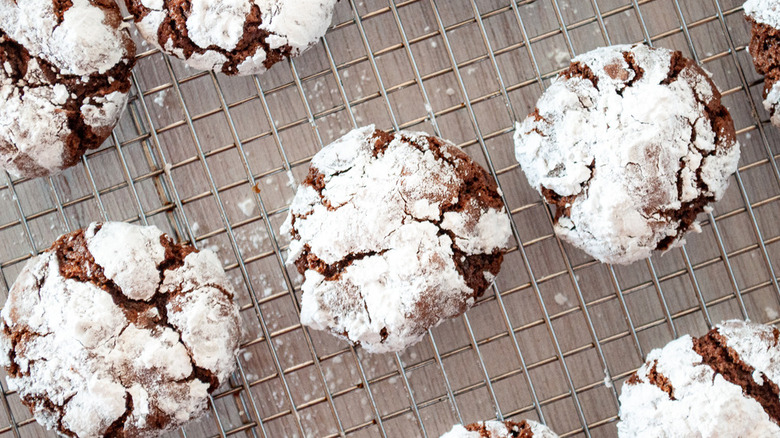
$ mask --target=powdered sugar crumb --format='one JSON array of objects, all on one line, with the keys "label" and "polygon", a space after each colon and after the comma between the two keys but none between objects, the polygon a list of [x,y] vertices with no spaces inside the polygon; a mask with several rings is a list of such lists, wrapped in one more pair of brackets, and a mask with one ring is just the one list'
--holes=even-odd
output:
[{"label": "powdered sugar crumb", "polygon": [[557,293],[556,293],[554,297],[554,301],[559,305],[563,305],[567,303],[568,303],[569,300],[567,296],[559,292]]},{"label": "powdered sugar crumb", "polygon": [[164,107],[165,103],[165,99],[167,95],[168,90],[162,90],[156,94],[153,100],[154,104],[161,108]]},{"label": "powdered sugar crumb", "polygon": [[252,198],[248,198],[236,204],[243,214],[248,217],[252,216],[255,209],[255,202]]}]

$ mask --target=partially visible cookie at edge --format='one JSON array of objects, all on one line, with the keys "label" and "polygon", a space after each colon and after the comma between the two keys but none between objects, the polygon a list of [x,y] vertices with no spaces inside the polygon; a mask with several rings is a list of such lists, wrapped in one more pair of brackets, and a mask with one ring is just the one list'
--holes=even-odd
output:
[{"label": "partially visible cookie at edge", "polygon": [[529,420],[524,420],[519,422],[509,421],[502,422],[494,420],[470,424],[465,426],[461,425],[454,426],[453,429],[441,436],[441,438],[558,438],[558,435],[553,432],[546,426],[537,422]]},{"label": "partially visible cookie at edge", "polygon": [[135,61],[135,48],[116,4],[97,0],[75,0],[64,2],[49,0],[0,0],[0,166],[16,177],[38,177],[52,175],[78,163],[86,150],[98,148],[110,134],[126,106],[131,85],[130,74]]},{"label": "partially visible cookie at edge", "polygon": [[771,116],[772,123],[780,127],[780,3],[773,0],[748,0],[744,5],[745,14],[748,20],[752,25],[752,37],[749,48],[757,71],[765,76],[764,99],[764,106]]},{"label": "partially visible cookie at edge", "polygon": [[352,131],[314,155],[307,178],[299,188],[281,233],[292,236],[288,259],[304,277],[301,318],[303,324],[316,329],[326,330],[376,353],[399,351],[420,340],[427,331],[445,319],[462,314],[490,286],[499,272],[505,250],[509,247],[512,235],[510,221],[494,178],[455,145],[439,138],[420,133],[403,132],[390,134],[369,126]]},{"label": "partially visible cookie at edge", "polygon": [[624,384],[621,391],[618,433],[621,438],[651,437],[664,438],[691,437],[696,436],[707,437],[780,438],[780,331],[773,326],[737,320],[720,323],[708,333],[698,338],[686,335],[650,352],[645,363]]},{"label": "partially visible cookie at edge", "polygon": [[187,65],[200,70],[212,70],[229,75],[247,75],[263,73],[277,62],[300,54],[315,44],[326,33],[331,21],[336,0],[125,0],[129,11],[134,17],[137,28],[145,39],[163,52],[183,60]]},{"label": "partially visible cookie at edge", "polygon": [[517,126],[515,137],[516,157],[529,182],[555,210],[555,231],[560,237],[604,263],[628,264],[649,257],[655,249],[662,251],[683,244],[686,232],[701,230],[696,217],[725,195],[731,175],[736,171],[740,155],[733,120],[721,101],[721,95],[707,72],[679,52],[641,45],[598,48],[575,58],[570,67],[559,75],[538,101],[536,110]]},{"label": "partially visible cookie at edge", "polygon": [[226,381],[233,371],[241,333],[238,306],[234,301],[232,288],[215,254],[176,244],[157,228],[109,222],[61,236],[50,249],[29,261],[14,284],[0,315],[0,364],[6,368],[8,385],[30,409],[39,423],[65,437],[125,436],[130,437],[155,437],[199,416],[207,409],[209,394]]}]

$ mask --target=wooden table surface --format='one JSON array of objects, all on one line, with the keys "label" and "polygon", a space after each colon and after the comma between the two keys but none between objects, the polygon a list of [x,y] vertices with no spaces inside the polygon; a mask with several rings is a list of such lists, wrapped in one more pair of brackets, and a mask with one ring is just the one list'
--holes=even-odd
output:
[{"label": "wooden table surface", "polygon": [[[499,417],[542,419],[562,436],[616,437],[619,387],[649,351],[684,333],[700,335],[721,319],[749,317],[756,321],[777,323],[780,310],[777,271],[780,267],[780,131],[772,127],[761,104],[762,83],[746,50],[750,32],[738,0],[340,0],[331,30],[322,43],[291,63],[281,63],[261,77],[231,78],[190,69],[143,44],[131,24],[139,49],[132,101],[114,135],[82,164],[52,179],[12,180],[0,174],[0,296],[2,300],[27,259],[48,247],[58,235],[102,219],[154,224],[181,240],[218,251],[238,292],[245,330],[238,373],[215,394],[211,412],[175,434],[194,438],[224,435],[240,437],[437,437],[455,424]],[[383,129],[417,129],[452,139],[496,175],[513,215],[516,239],[494,288],[465,316],[443,323],[419,344],[398,355],[370,355],[322,333],[301,329],[298,319],[301,277],[282,263],[289,239],[277,231],[314,152],[354,127],[371,123]],[[527,183],[513,156],[513,121],[524,118],[552,77],[575,55],[606,44],[644,42],[680,50],[702,63],[713,75],[736,122],[742,149],[741,166],[725,197],[703,220],[703,233],[689,236],[687,246],[627,267],[608,267],[554,238],[549,211]],[[0,410],[0,437],[53,436],[38,426],[2,380],[5,393]]]}]

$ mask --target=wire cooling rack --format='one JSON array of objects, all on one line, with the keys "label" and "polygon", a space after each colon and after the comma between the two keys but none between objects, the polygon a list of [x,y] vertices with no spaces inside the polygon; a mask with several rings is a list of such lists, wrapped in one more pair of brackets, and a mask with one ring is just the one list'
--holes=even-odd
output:
[{"label": "wire cooling rack", "polygon": [[[761,82],[745,49],[750,34],[738,0],[341,0],[329,34],[318,47],[260,77],[232,78],[191,70],[144,45],[131,26],[140,47],[131,103],[121,123],[103,147],[87,156],[82,164],[52,179],[14,180],[0,175],[0,294],[3,298],[25,262],[61,234],[99,220],[119,220],[156,225],[177,238],[218,252],[238,292],[245,330],[237,373],[214,396],[208,415],[176,434],[185,437],[437,437],[456,423],[495,418],[542,420],[563,436],[616,436],[619,387],[649,351],[684,333],[701,334],[719,320],[736,317],[776,323],[780,314],[780,288],[775,270],[780,262],[780,135],[761,106]],[[467,315],[444,323],[419,344],[398,355],[369,355],[327,335],[302,328],[298,322],[301,276],[283,264],[288,238],[277,233],[313,153],[352,128],[370,123],[385,129],[421,129],[454,140],[498,178],[513,218],[514,245],[495,284]],[[688,246],[628,267],[606,267],[558,240],[552,232],[550,213],[526,182],[512,155],[512,124],[532,110],[535,100],[572,56],[605,44],[642,42],[681,50],[711,71],[735,120],[743,150],[741,166],[726,196],[704,220],[703,234],[690,236]],[[49,436],[3,382],[0,436]]]}]

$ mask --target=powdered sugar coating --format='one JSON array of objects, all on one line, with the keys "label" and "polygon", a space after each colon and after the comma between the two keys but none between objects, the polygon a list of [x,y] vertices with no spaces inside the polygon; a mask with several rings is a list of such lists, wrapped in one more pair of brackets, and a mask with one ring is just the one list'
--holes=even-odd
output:
[{"label": "powdered sugar coating", "polygon": [[103,74],[123,60],[122,48],[125,44],[125,33],[109,21],[103,8],[97,7],[88,0],[73,0],[72,5],[64,12],[60,23],[52,0],[1,0],[0,5],[0,28],[7,36],[20,44],[36,56],[53,64],[64,75],[86,76],[97,73]]},{"label": "powdered sugar coating", "polygon": [[775,126],[780,126],[780,69],[778,65],[778,57],[780,53],[780,43],[777,38],[780,33],[780,3],[772,0],[749,0],[744,5],[745,14],[752,27],[752,36],[749,48],[757,71],[765,76],[764,98],[763,105],[770,115],[771,121]]},{"label": "powdered sugar coating", "polygon": [[[309,265],[305,271],[301,315],[301,323],[316,329],[326,329],[361,345],[369,352],[399,351],[420,340],[427,330],[444,319],[462,313],[482,291],[474,291],[454,260],[456,250],[462,252],[464,260],[470,257],[495,257],[500,266],[500,253],[508,247],[511,236],[510,222],[504,207],[488,207],[477,195],[459,200],[458,193],[466,186],[461,173],[470,159],[452,144],[444,143],[437,149],[424,134],[406,132],[375,139],[375,127],[369,126],[353,131],[321,151],[312,160],[310,177],[315,174],[319,190],[309,184],[302,185],[291,205],[290,214],[282,228],[282,233],[291,233],[294,238],[290,245],[288,263],[305,263],[314,257],[337,273],[321,272]],[[498,273],[496,266],[477,273],[483,280]],[[499,198],[497,194],[482,193],[487,197]],[[382,151],[374,149],[377,142],[382,145]],[[451,165],[445,160],[455,160],[459,165]],[[463,208],[453,209],[460,202]]]},{"label": "powdered sugar coating", "polygon": [[[624,384],[620,398],[620,422],[618,426],[619,435],[626,438],[643,436],[664,437],[736,437],[751,438],[780,437],[780,427],[772,420],[758,401],[744,394],[742,387],[729,382],[712,369],[693,348],[693,339],[686,335],[648,354],[646,363],[637,371],[638,382]],[[719,333],[724,337],[727,346],[737,351],[742,361],[756,368],[757,374],[764,376],[777,376],[780,371],[780,354],[772,328],[744,321],[729,321],[717,326]],[[669,381],[673,397],[651,382],[650,374],[658,372]]]},{"label": "powdered sugar coating", "polygon": [[[186,346],[195,362],[214,373],[220,382],[228,378],[234,367],[236,342],[229,339],[230,335],[236,336],[235,319],[224,316],[233,314],[234,308],[229,300],[213,299],[224,294],[215,287],[224,287],[226,278],[217,256],[210,250],[188,255],[181,269],[166,271],[160,291],[164,293],[176,293],[177,287],[183,292],[175,295],[167,304],[168,321],[181,333],[181,342]],[[196,290],[200,293],[190,293]]]},{"label": "powdered sugar coating", "polygon": [[747,0],[743,6],[746,14],[755,21],[761,23],[768,25],[775,28],[780,29],[780,4],[775,0]]},{"label": "powdered sugar coating", "polygon": [[[730,175],[736,170],[740,154],[730,116],[720,113],[719,94],[710,80],[701,70],[668,50],[637,45],[605,47],[587,53],[574,59],[575,70],[557,78],[537,103],[537,111],[517,126],[515,137],[516,156],[530,184],[559,206],[555,230],[558,235],[603,262],[627,264],[650,256],[653,250],[681,244],[684,231],[699,228],[696,222],[682,223],[675,212],[702,208],[709,200],[719,200],[725,193]],[[674,78],[674,66],[682,67]]]},{"label": "powdered sugar coating", "polygon": [[[96,4],[89,0],[73,0],[70,6],[47,0],[0,0],[0,49],[0,89],[0,165],[15,176],[43,176],[53,174],[77,162],[84,149],[97,147],[107,137],[119,118],[128,98],[130,84],[128,78],[134,55],[134,47],[127,31],[121,29],[121,17],[118,7]],[[92,137],[79,139],[78,124],[68,122],[77,116]],[[125,69],[124,77],[119,71]],[[110,80],[102,75],[112,76]]]},{"label": "powdered sugar coating", "polygon": [[[93,258],[104,272],[120,267],[139,279],[149,279],[155,288],[162,283],[163,287],[150,298],[167,300],[167,324],[162,321],[157,306],[134,306],[132,310],[110,293],[91,281],[83,282],[63,276],[58,252],[52,249],[31,260],[19,276],[1,313],[0,360],[9,372],[8,383],[32,409],[37,421],[61,434],[72,432],[81,437],[103,436],[110,428],[135,436],[155,436],[198,416],[206,407],[211,384],[224,382],[233,369],[239,335],[238,309],[229,295],[230,285],[215,255],[209,252],[192,252],[185,257],[183,265],[160,273],[156,264],[116,262],[123,254],[99,262],[113,252],[103,247],[110,240],[126,242],[132,258],[145,254],[155,259],[166,250],[160,240],[161,232],[155,228],[108,223],[101,226],[92,224],[84,234],[87,248],[99,248]],[[196,366],[211,373],[219,382],[202,381]],[[138,293],[137,284],[130,284],[131,296],[146,296]],[[118,276],[119,290],[127,278]]]},{"label": "powdered sugar coating", "polygon": [[780,352],[775,348],[777,341],[774,327],[734,320],[724,322],[718,326],[719,333],[727,340],[728,346],[734,350],[742,361],[754,369],[754,380],[758,380],[757,377],[764,376],[772,382],[780,382]]},{"label": "powdered sugar coating", "polygon": [[[126,0],[133,11],[132,3],[142,7],[135,13],[137,28],[148,41],[167,53],[182,59],[190,66],[203,70],[215,70],[230,74],[246,75],[262,73],[270,67],[268,51],[282,51],[284,56],[296,56],[315,44],[326,32],[331,20],[336,0],[190,0],[190,13],[186,18],[187,48],[167,36],[161,37],[160,26],[166,26],[178,9],[171,0]],[[248,19],[254,12],[255,8],[262,20],[259,24],[248,24]],[[231,55],[239,51],[241,55],[236,59]]]},{"label": "powdered sugar coating", "polygon": [[165,250],[160,243],[162,233],[159,229],[151,227],[139,227],[121,222],[102,224],[100,231],[96,231],[97,224],[91,225],[86,233],[88,249],[95,259],[96,263],[103,267],[105,275],[115,283],[129,299],[147,301],[156,293],[159,281],[159,274],[156,267],[165,259]]},{"label": "powdered sugar coating", "polygon": [[[516,426],[510,429],[504,422],[494,421],[481,422],[476,424],[485,429],[488,434],[488,438],[511,438],[519,436],[520,429]],[[463,425],[455,425],[453,429],[441,436],[441,438],[486,438],[480,432],[467,430]],[[556,438],[559,436],[544,425],[534,421],[528,420],[524,421],[529,425],[533,438]]]},{"label": "powdered sugar coating", "polygon": [[776,81],[773,85],[769,90],[766,97],[763,102],[765,108],[771,115],[771,122],[776,126],[780,126],[780,81]]}]

